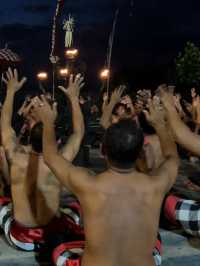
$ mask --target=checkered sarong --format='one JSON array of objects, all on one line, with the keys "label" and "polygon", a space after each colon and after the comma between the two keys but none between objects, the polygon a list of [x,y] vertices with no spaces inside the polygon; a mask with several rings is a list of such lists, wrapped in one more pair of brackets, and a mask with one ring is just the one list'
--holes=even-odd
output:
[{"label": "checkered sarong", "polygon": [[[55,248],[52,255],[53,259],[54,265],[59,266],[81,266],[81,258],[84,252],[84,241],[74,241],[72,242],[62,243]],[[161,238],[159,234],[158,235],[157,242],[152,254],[155,262],[155,266],[161,266],[162,262],[161,252],[162,248]]]},{"label": "checkered sarong", "polygon": [[8,242],[12,247],[25,251],[37,251],[41,249],[45,245],[46,241],[46,237],[51,235],[53,236],[58,233],[64,233],[70,231],[72,235],[80,234],[83,235],[83,230],[78,224],[79,221],[78,214],[74,211],[75,205],[73,209],[65,208],[65,212],[68,214],[62,214],[60,218],[55,217],[47,226],[39,228],[27,228],[15,221],[13,217],[13,210],[12,203],[6,198],[0,198],[0,227],[4,230],[5,237]]},{"label": "checkered sarong", "polygon": [[185,232],[193,236],[200,236],[200,203],[190,200],[185,200],[181,199],[177,202],[176,207],[176,219],[181,225]]},{"label": "checkered sarong", "polygon": [[[81,257],[84,251],[83,246],[83,242],[73,242],[71,243],[66,243],[66,245],[63,244],[62,247],[57,247],[53,254],[53,260],[55,265],[58,266],[81,266]],[[155,266],[161,266],[162,262],[162,258],[160,252],[155,248],[153,252],[153,257],[155,262]]]}]

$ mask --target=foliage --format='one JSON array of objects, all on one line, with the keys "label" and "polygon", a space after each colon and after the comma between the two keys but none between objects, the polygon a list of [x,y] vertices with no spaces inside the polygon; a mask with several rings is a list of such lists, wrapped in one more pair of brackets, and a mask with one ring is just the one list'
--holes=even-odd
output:
[{"label": "foliage", "polygon": [[195,86],[199,86],[200,84],[200,49],[192,43],[188,42],[185,47],[184,52],[179,54],[176,60],[176,73],[177,83],[184,86],[188,87]]}]

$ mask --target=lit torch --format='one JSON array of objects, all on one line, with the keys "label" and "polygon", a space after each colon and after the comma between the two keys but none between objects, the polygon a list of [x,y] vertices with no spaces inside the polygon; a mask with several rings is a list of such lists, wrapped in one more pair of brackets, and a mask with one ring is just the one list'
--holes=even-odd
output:
[{"label": "lit torch", "polygon": [[39,81],[44,81],[48,79],[48,74],[45,72],[41,72],[37,74],[37,77]]},{"label": "lit torch", "polygon": [[67,49],[65,52],[66,57],[69,59],[74,59],[78,56],[79,52],[78,49]]},{"label": "lit torch", "polygon": [[37,78],[39,83],[39,87],[43,94],[45,94],[45,89],[43,85],[42,86],[42,82],[47,80],[48,78],[48,74],[45,72],[41,72],[37,74]]},{"label": "lit torch", "polygon": [[63,68],[61,69],[60,69],[59,73],[62,78],[67,78],[68,74],[69,74],[69,70],[67,68]]},{"label": "lit torch", "polygon": [[101,79],[104,80],[108,80],[110,73],[109,69],[103,69],[100,74]]}]

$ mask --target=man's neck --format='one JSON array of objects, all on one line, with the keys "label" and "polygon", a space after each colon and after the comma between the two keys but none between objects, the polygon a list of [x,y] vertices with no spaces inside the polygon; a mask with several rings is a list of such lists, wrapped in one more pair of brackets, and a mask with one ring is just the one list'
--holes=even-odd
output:
[{"label": "man's neck", "polygon": [[118,168],[114,166],[110,165],[109,166],[110,171],[121,174],[129,174],[136,171],[136,169],[134,165],[133,167],[126,169]]}]

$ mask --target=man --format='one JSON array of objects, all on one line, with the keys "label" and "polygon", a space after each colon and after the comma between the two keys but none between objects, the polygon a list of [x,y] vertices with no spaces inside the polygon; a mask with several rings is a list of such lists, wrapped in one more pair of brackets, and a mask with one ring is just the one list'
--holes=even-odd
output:
[{"label": "man", "polygon": [[158,170],[151,175],[146,175],[136,171],[135,166],[135,162],[143,146],[143,135],[141,131],[132,120],[122,120],[118,123],[111,126],[106,132],[103,147],[104,154],[108,164],[108,170],[98,175],[96,175],[87,169],[75,167],[59,153],[56,146],[54,125],[56,114],[51,109],[44,97],[35,103],[35,111],[43,123],[43,148],[45,161],[52,171],[63,184],[77,195],[83,210],[85,235],[86,240],[85,249],[82,261],[82,266],[114,266],[118,265],[135,266],[151,266],[155,265],[152,254],[156,240],[161,206],[165,194],[169,191],[173,184],[177,175],[178,166],[179,162],[175,143],[172,137],[168,133],[164,119],[153,104],[150,105],[150,113],[146,115],[153,125],[160,139],[165,160]]},{"label": "man", "polygon": [[[164,213],[168,220],[175,225],[183,228],[185,232],[193,236],[200,237],[200,203],[190,200],[185,200],[171,195],[167,197],[164,206]],[[199,156],[200,154],[200,136],[192,132],[181,119],[178,113],[174,104],[174,100],[172,94],[166,90],[166,86],[161,87],[161,99],[166,111],[166,114],[174,136],[177,143],[182,146],[193,154]],[[200,107],[200,105],[196,108]]]},{"label": "man", "polygon": [[[30,132],[30,141],[29,145],[25,147],[19,144],[14,131],[11,125],[14,99],[16,92],[20,90],[26,81],[26,77],[19,81],[18,78],[18,71],[9,69],[4,80],[7,85],[7,95],[3,106],[1,119],[2,131],[2,142],[4,147],[10,164],[11,186],[13,209],[13,220],[10,216],[11,208],[7,206],[8,200],[0,199],[0,224],[5,231],[7,239],[14,246],[24,250],[34,250],[44,243],[45,234],[55,233],[60,230],[61,231],[65,230],[66,226],[66,218],[61,215],[59,209],[60,192],[61,186],[48,167],[44,164],[42,141],[42,124],[38,123],[34,125]],[[75,157],[77,153],[84,134],[84,124],[82,115],[79,104],[77,104],[80,90],[84,84],[82,76],[78,75],[74,81],[71,77],[69,87],[66,94],[71,103],[73,112],[73,133],[70,137],[67,144],[63,149],[61,153],[66,160],[72,161]],[[55,111],[55,104],[52,109]]]},{"label": "man", "polygon": [[[179,144],[189,151],[193,153],[195,155],[200,156],[200,136],[192,132],[187,126],[181,119],[176,110],[173,99],[173,95],[163,89],[161,92],[161,96],[163,103],[164,107],[165,107],[168,118],[176,140]],[[200,114],[197,119],[197,120],[200,119]],[[200,107],[200,104],[197,106]]]},{"label": "man", "polygon": [[[8,162],[6,156],[5,151],[2,145],[1,139],[1,135],[0,137],[0,196],[6,195],[7,197],[10,193],[9,187],[10,183],[10,178]],[[1,134],[1,127],[0,129],[0,136]]]}]

